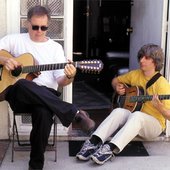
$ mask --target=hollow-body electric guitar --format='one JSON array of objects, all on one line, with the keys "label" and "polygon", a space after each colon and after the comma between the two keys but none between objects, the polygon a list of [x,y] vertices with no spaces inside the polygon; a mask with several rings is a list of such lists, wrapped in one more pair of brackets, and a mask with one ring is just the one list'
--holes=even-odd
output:
[{"label": "hollow-body electric guitar", "polygon": [[[27,79],[32,79],[36,77],[37,76],[32,76],[33,74],[31,73],[38,73],[41,71],[55,70],[59,69],[63,69],[67,63],[46,64],[44,65],[35,65],[35,61],[33,56],[29,53],[26,53],[22,55],[15,58],[20,64],[21,62],[21,66],[15,69],[16,70],[9,71],[3,66],[1,62],[0,63],[0,101],[2,101],[1,99],[1,95],[4,95],[5,91],[10,85],[14,84],[17,80],[22,78]],[[75,67],[85,72],[95,73],[99,73],[103,68],[103,64],[101,60],[97,60],[93,59],[95,60],[87,60],[77,61],[72,63]],[[9,58],[13,58],[13,56],[8,52],[4,50],[1,50],[0,52],[0,56],[8,57]]]},{"label": "hollow-body electric guitar", "polygon": [[[113,108],[118,107],[124,108],[130,110],[132,112],[139,110],[138,111],[142,108],[143,103],[147,101],[151,101],[153,96],[154,95],[144,95],[144,91],[142,87],[134,86],[130,87],[126,87],[126,90],[125,95],[120,95],[114,94],[112,99]],[[170,95],[160,95],[158,96],[160,100],[165,100],[170,99]]]}]

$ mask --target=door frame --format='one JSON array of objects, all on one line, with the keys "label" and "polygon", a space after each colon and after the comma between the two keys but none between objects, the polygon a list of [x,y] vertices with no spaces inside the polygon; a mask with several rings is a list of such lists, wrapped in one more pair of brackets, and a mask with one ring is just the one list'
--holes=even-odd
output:
[{"label": "door frame", "polygon": [[[164,4],[164,8],[165,10],[164,14],[166,18],[165,26],[163,31],[166,33],[166,38],[162,43],[164,46],[166,56],[165,71],[165,76],[170,83],[170,20],[169,22],[170,14],[170,2],[169,0],[165,0],[166,2],[166,4]],[[166,123],[166,137],[169,137],[170,135],[170,121],[167,120]]]}]

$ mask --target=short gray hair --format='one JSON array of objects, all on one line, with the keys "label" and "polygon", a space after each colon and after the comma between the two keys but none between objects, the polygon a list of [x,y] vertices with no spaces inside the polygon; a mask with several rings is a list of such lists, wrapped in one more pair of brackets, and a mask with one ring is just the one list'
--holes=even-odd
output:
[{"label": "short gray hair", "polygon": [[147,56],[151,58],[152,58],[156,66],[155,71],[160,71],[162,69],[163,65],[164,55],[163,51],[161,47],[155,44],[147,44],[143,46],[142,46],[140,50],[138,52],[138,56],[137,54],[138,60],[139,61],[143,56]]},{"label": "short gray hair", "polygon": [[50,13],[51,13],[50,9],[47,7],[39,5],[38,5],[36,6],[35,6],[29,9],[27,15],[27,20],[30,21],[32,17],[36,15],[40,16],[47,15],[49,21],[51,18]]}]

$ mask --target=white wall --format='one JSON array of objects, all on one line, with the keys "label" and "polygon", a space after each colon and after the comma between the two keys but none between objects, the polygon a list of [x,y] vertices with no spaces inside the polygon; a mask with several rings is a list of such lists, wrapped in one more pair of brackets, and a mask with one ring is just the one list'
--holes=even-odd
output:
[{"label": "white wall", "polygon": [[[8,114],[8,110],[7,103],[5,102],[0,102],[0,139],[7,139],[9,138],[8,133],[9,127],[8,129],[9,125],[8,116],[9,116]],[[6,16],[7,18],[6,13],[6,0],[0,0],[0,28],[1,28],[0,31],[0,38],[4,36],[5,34],[6,36],[7,30],[7,24],[6,20],[7,22]]]},{"label": "white wall", "polygon": [[133,28],[133,33],[131,33],[130,40],[130,69],[134,69],[138,67],[137,54],[138,51],[141,46],[147,43],[154,43],[160,45],[161,45],[162,31],[162,25],[163,19],[162,21],[163,11],[163,2],[166,0],[134,0],[134,4],[132,7],[131,21],[131,25]]},{"label": "white wall", "polygon": [[7,31],[7,27],[6,18],[7,17],[6,14],[6,0],[0,0],[0,22],[1,20],[0,25],[0,29],[1,27],[0,32],[0,38],[4,36],[5,35]]}]

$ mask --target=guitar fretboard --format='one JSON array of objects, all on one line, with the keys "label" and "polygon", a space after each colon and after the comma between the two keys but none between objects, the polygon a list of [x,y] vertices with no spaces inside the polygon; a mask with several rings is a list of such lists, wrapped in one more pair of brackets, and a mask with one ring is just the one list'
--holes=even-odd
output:
[{"label": "guitar fretboard", "polygon": [[22,73],[24,73],[37,72],[50,70],[63,69],[67,63],[59,63],[57,64],[48,64],[42,65],[28,66],[23,67]]},{"label": "guitar fretboard", "polygon": [[[151,101],[153,97],[153,95],[142,95],[140,96],[127,96],[125,97],[129,97],[129,102],[140,102]],[[160,100],[166,100],[170,99],[170,95],[160,95],[158,96]]]},{"label": "guitar fretboard", "polygon": [[[58,64],[54,63],[56,64],[52,64],[36,65],[28,65],[20,67],[18,67],[14,70],[11,71],[11,75],[15,77],[19,76],[22,73],[32,73],[44,71],[53,70],[62,69],[64,68],[66,64],[70,64],[68,63],[56,63]],[[92,72],[94,73],[98,73],[103,69],[103,65],[102,61],[98,60],[85,60],[81,61],[78,61],[70,63],[73,64],[76,68],[78,68],[83,71],[85,72],[92,73]]]}]

